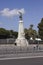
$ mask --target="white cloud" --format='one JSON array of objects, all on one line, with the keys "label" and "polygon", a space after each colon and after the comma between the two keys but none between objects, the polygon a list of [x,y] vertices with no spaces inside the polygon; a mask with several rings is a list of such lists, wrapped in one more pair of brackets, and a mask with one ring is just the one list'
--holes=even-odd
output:
[{"label": "white cloud", "polygon": [[1,12],[0,10],[0,14],[3,16],[10,17],[16,16],[14,15],[19,15],[19,11],[23,14],[25,13],[24,8],[23,8],[19,10],[19,9],[15,9],[11,10],[8,8],[4,8]]}]

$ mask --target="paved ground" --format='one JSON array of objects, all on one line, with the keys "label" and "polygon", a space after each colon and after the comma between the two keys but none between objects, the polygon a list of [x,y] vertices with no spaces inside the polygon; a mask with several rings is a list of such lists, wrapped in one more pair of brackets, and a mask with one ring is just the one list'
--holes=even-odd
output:
[{"label": "paved ground", "polygon": [[[40,49],[37,49],[36,44],[35,47],[36,47],[35,50],[33,45],[32,47],[32,45],[27,48],[16,47],[13,45],[6,45],[8,46],[4,45],[1,45],[0,48],[0,65],[37,65],[35,64],[39,65],[43,65],[43,46],[42,45],[38,47],[40,47]],[[37,56],[37,58],[33,58],[33,56]],[[22,59],[19,57],[28,57],[26,58],[22,58]],[[6,59],[6,58],[10,58],[10,59]],[[38,57],[39,55],[39,59]],[[15,57],[16,59],[14,59]],[[41,58],[41,56],[42,56],[42,57]],[[31,58],[30,59],[30,57],[31,57]],[[11,58],[12,58],[13,59],[11,59]],[[19,59],[17,59],[17,58],[18,58]],[[1,61],[1,59],[2,59],[2,60]]]},{"label": "paved ground", "polygon": [[14,58],[12,59],[22,58],[20,57],[24,58],[28,58],[37,57],[43,57],[43,52],[41,53],[37,52],[39,53],[24,53],[14,54],[10,54],[0,55],[0,60],[11,58],[10,59]]},{"label": "paved ground", "polygon": [[21,59],[17,59],[5,60],[0,60],[0,65],[43,65],[43,57],[39,58],[31,58]]},{"label": "paved ground", "polygon": [[39,52],[43,52],[43,45],[39,45],[39,47],[36,46],[38,45],[30,45],[27,47],[20,47],[12,45],[0,45],[0,55],[9,54],[13,54],[24,53],[28,53]]}]

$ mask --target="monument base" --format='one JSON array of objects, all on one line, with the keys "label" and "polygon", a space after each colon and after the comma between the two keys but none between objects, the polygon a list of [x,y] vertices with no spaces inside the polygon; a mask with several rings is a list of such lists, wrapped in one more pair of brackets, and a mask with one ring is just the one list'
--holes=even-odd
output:
[{"label": "monument base", "polygon": [[17,46],[23,46],[21,47],[25,46],[28,46],[28,43],[26,39],[25,38],[23,39],[16,39],[15,43],[16,43]]}]

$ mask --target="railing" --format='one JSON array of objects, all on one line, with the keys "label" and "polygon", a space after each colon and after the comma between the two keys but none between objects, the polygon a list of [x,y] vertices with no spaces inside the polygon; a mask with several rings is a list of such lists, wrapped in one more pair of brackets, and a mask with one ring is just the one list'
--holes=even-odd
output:
[{"label": "railing", "polygon": [[8,39],[0,39],[0,44],[13,44],[15,40],[16,39],[10,38]]},{"label": "railing", "polygon": [[33,47],[33,46],[31,47],[27,46],[29,47],[23,47],[19,46],[21,47],[13,46],[0,46],[0,55],[7,54],[17,54],[21,53],[19,54],[24,53],[36,53],[43,52],[43,47],[40,47],[36,48],[38,47]]}]

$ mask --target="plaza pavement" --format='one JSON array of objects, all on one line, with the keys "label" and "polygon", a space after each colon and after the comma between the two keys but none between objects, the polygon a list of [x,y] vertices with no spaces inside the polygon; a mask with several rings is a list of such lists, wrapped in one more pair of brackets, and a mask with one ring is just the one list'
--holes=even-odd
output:
[{"label": "plaza pavement", "polygon": [[[39,45],[39,48],[37,49],[36,45],[31,45],[27,47],[17,47],[13,45],[0,45],[0,60],[8,59],[12,59],[25,58],[32,58],[39,57],[43,57],[43,45]],[[35,48],[34,49],[34,47],[35,47]]]},{"label": "plaza pavement", "polygon": [[33,45],[31,45],[27,47],[23,48],[24,47],[20,48],[22,47],[17,47],[13,45],[0,45],[0,65],[43,65],[43,45],[39,45],[39,48],[37,49],[36,45],[31,46]]}]

